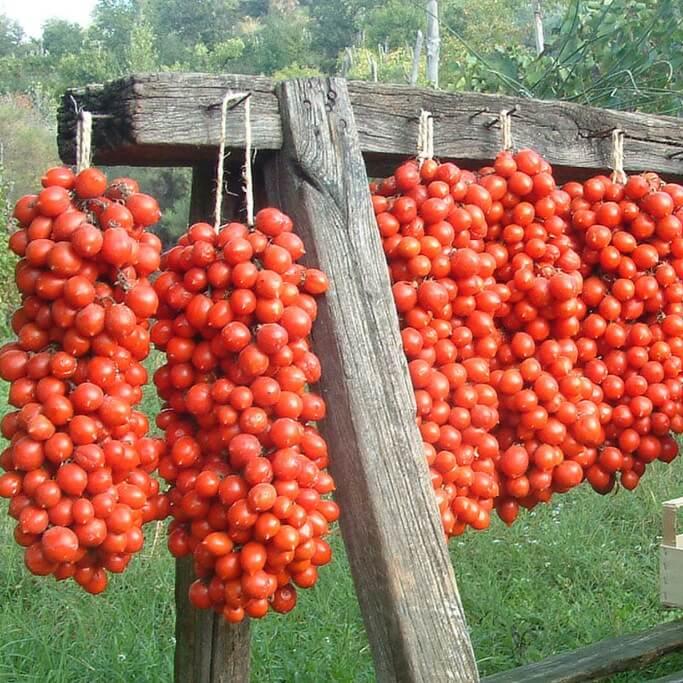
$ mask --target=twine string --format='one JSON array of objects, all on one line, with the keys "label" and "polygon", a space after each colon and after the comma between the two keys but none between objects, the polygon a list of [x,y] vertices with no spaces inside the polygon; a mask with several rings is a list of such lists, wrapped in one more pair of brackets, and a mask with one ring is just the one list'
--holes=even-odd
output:
[{"label": "twine string", "polygon": [[250,158],[251,154],[251,146],[250,93],[227,91],[221,103],[221,118],[218,160],[216,176],[217,180],[214,215],[214,228],[216,232],[220,230],[225,180],[225,163],[227,139],[227,121],[230,102],[237,100],[235,106],[241,102],[245,101],[245,110],[246,154],[247,160],[244,171],[246,197],[249,226],[253,221],[253,184]]},{"label": "twine string", "polygon": [[226,138],[227,114],[228,103],[233,96],[232,92],[228,91],[223,98],[221,105],[221,134],[219,142],[219,148],[217,168],[217,182],[215,198],[214,221],[214,229],[218,233],[221,223],[221,215],[223,200],[224,178],[224,169]]},{"label": "twine string", "polygon": [[81,110],[78,115],[76,137],[76,153],[77,173],[91,165],[92,149],[92,140],[93,118],[91,113],[85,110]]},{"label": "twine string", "polygon": [[253,184],[252,153],[251,103],[251,98],[247,97],[245,101],[245,111],[244,115],[245,127],[245,164],[243,174],[245,184],[244,188],[247,214],[247,226],[252,227],[254,223],[254,199]]},{"label": "twine string", "polygon": [[420,168],[425,160],[434,158],[434,130],[432,113],[426,110],[421,110],[419,119],[417,147],[418,147],[418,153],[417,157]]},{"label": "twine string", "polygon": [[625,131],[617,128],[612,131],[612,136],[611,165],[613,170],[611,179],[613,183],[625,184],[628,179],[624,170],[624,145]]},{"label": "twine string", "polygon": [[502,145],[503,151],[507,151],[511,150],[513,145],[511,125],[512,121],[512,112],[509,110],[501,110],[499,117],[500,125],[502,133]]}]

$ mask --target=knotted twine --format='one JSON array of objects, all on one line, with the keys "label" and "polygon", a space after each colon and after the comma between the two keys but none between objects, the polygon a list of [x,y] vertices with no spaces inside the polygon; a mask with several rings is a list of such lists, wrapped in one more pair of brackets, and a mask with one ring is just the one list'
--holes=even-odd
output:
[{"label": "knotted twine", "polygon": [[502,135],[502,147],[503,151],[507,151],[511,150],[513,145],[511,128],[512,116],[512,112],[509,110],[502,110],[500,113],[499,118]]},{"label": "knotted twine", "polygon": [[433,158],[434,152],[434,136],[433,117],[431,112],[425,110],[421,110],[419,120],[417,146],[418,150],[417,156],[419,167],[421,168],[425,160]]},{"label": "knotted twine", "polygon": [[612,155],[611,164],[613,171],[611,177],[612,182],[622,184],[627,183],[627,177],[624,168],[624,145],[625,131],[617,128],[612,131]]},{"label": "knotted twine", "polygon": [[253,196],[253,177],[251,165],[252,147],[252,138],[250,104],[250,93],[234,93],[228,90],[223,99],[221,105],[221,134],[219,144],[219,149],[217,169],[217,182],[214,215],[215,219],[214,228],[217,233],[220,228],[224,189],[224,165],[226,153],[227,133],[227,116],[230,102],[237,100],[245,103],[244,121],[245,125],[245,165],[243,171],[243,175],[245,182],[244,189],[246,197],[247,221],[248,226],[253,226],[254,201]]},{"label": "knotted twine", "polygon": [[77,173],[91,165],[92,149],[92,140],[93,118],[91,113],[85,110],[81,110],[78,115],[76,137],[76,159]]}]

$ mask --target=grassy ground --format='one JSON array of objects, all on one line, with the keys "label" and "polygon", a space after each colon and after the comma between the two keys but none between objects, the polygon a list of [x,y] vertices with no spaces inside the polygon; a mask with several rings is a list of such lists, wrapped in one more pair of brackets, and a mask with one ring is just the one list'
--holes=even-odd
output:
[{"label": "grassy ground", "polygon": [[[662,500],[680,496],[683,489],[683,462],[667,467],[652,467],[635,493],[621,492],[604,498],[584,489],[558,498],[552,504],[522,517],[511,530],[497,523],[487,533],[471,533],[451,543],[451,553],[482,674],[490,674],[607,637],[637,631],[680,615],[659,606],[657,569]],[[0,683],[128,683],[168,681],[171,677],[174,642],[173,564],[166,551],[163,529],[149,531],[146,549],[123,576],[114,578],[107,593],[94,599],[73,584],[65,585],[27,575],[12,537],[5,503],[0,505]],[[272,617],[254,624],[253,680],[262,683],[288,682],[319,683],[327,681],[357,683],[374,680],[370,653],[339,535],[334,540],[337,561],[323,571],[317,588],[302,593],[297,611],[285,617]],[[612,677],[613,681],[641,682],[683,668],[683,656],[675,655],[641,672]],[[154,401],[150,396],[146,408],[154,410]]]}]

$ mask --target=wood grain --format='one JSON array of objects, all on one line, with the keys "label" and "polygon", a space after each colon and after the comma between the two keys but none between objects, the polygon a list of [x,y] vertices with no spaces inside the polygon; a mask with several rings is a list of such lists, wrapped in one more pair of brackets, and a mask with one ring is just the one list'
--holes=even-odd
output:
[{"label": "wood grain", "polygon": [[[195,609],[188,600],[187,591],[193,579],[191,558],[184,558],[176,562],[176,582],[175,591],[176,613],[176,644],[174,666],[174,683],[248,683],[250,672],[250,628],[248,620],[239,625],[228,624],[222,617],[211,611]],[[194,167],[189,223],[203,220],[212,222],[214,209],[215,163],[209,162]],[[225,217],[231,215],[232,205],[223,208]]]},{"label": "wood grain", "polygon": [[330,447],[331,469],[337,484],[336,498],[342,510],[341,527],[374,659],[377,680],[433,683],[450,681],[475,682],[479,678],[414,416],[415,408],[385,261],[367,189],[367,179],[345,81],[338,79],[308,79],[281,83],[277,88],[282,116],[284,148],[265,168],[269,198],[290,215],[306,246],[308,263],[320,267],[330,276],[332,287],[322,302],[312,338],[324,370],[320,388],[329,408],[321,430]]},{"label": "wood grain", "polygon": [[603,640],[583,648],[557,655],[535,663],[481,679],[483,683],[575,683],[599,680],[615,673],[643,667],[667,654],[683,649],[683,621],[679,620],[660,625],[650,630],[636,634]]},{"label": "wood grain", "polygon": [[[625,166],[627,171],[655,170],[673,178],[683,179],[683,126],[678,118],[598,109],[569,103],[474,93],[451,93],[385,83],[349,82],[348,87],[363,152],[371,174],[387,174],[398,160],[415,154],[419,111],[426,108],[434,114],[435,150],[440,158],[454,159],[468,166],[493,158],[500,148],[500,131],[495,121],[501,109],[514,109],[512,130],[515,147],[532,146],[560,169],[572,169],[577,177],[586,176],[590,170],[609,167],[611,147],[610,131],[616,127],[625,130]],[[283,140],[274,81],[262,77],[227,75],[163,73],[135,75],[103,85],[68,91],[59,112],[59,150],[63,161],[73,162],[76,117],[71,96],[91,111],[113,116],[95,121],[95,163],[142,165],[188,165],[213,158],[219,137],[220,112],[218,105],[226,89],[252,91],[253,146],[262,150],[280,149]],[[244,147],[243,114],[239,106],[228,119],[228,139],[235,148]]]}]

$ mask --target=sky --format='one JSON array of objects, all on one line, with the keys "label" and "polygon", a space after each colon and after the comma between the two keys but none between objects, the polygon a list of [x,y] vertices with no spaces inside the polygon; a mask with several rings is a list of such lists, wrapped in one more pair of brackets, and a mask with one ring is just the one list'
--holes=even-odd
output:
[{"label": "sky", "polygon": [[50,18],[58,18],[77,22],[83,25],[88,24],[91,11],[96,0],[65,0],[58,2],[51,0],[0,0],[0,13],[3,13],[19,22],[28,36],[39,37],[41,33],[41,28],[44,21]]}]

